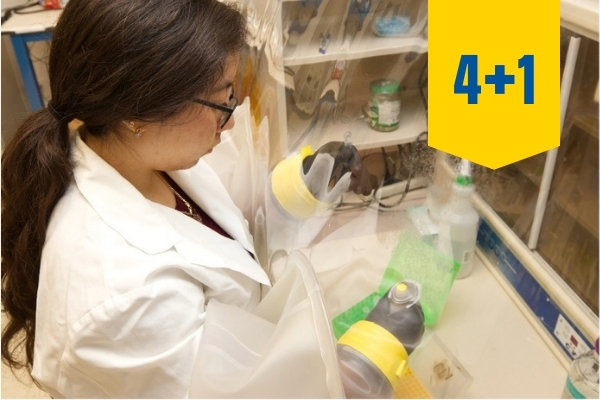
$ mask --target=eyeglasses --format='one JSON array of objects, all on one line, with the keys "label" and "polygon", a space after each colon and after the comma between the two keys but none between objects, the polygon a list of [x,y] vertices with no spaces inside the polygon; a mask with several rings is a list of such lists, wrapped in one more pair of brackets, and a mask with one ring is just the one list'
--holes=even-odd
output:
[{"label": "eyeglasses", "polygon": [[191,101],[219,110],[222,114],[219,123],[219,128],[222,129],[226,125],[238,104],[238,98],[234,97],[232,93],[229,99],[229,105],[224,105],[216,104],[211,102],[196,98]]}]

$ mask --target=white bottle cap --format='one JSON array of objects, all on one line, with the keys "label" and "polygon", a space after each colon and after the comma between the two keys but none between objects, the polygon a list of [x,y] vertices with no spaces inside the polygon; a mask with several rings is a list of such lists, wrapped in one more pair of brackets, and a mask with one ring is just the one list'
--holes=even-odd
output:
[{"label": "white bottle cap", "polygon": [[421,286],[418,282],[411,280],[405,280],[398,283],[394,286],[390,292],[390,298],[394,303],[399,304],[406,305],[407,308],[417,303],[420,297]]}]

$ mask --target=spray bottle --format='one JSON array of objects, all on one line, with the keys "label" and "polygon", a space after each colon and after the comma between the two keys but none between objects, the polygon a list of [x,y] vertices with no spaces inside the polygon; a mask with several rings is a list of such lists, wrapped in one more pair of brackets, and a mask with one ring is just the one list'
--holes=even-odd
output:
[{"label": "spray bottle", "polygon": [[471,274],[473,267],[473,261],[479,222],[479,215],[473,206],[471,200],[471,196],[474,191],[474,186],[471,179],[470,166],[470,162],[463,159],[460,165],[460,171],[453,184],[449,201],[442,211],[439,225],[438,248],[443,252],[447,254],[460,263],[460,268],[456,277],[458,279],[466,277]]},{"label": "spray bottle", "polygon": [[407,367],[408,357],[420,342],[424,331],[424,320],[423,311],[419,302],[420,294],[420,286],[416,281],[406,280],[392,286],[365,319],[355,323],[338,339],[338,356],[346,398],[393,398],[397,386]]}]

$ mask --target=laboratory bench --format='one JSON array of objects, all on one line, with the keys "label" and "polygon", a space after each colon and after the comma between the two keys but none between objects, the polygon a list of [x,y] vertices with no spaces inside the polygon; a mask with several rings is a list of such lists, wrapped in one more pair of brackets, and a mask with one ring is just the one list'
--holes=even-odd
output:
[{"label": "laboratory bench", "polygon": [[[428,327],[421,343],[411,356],[409,364],[423,385],[434,398],[559,398],[564,385],[570,360],[550,337],[493,262],[479,247],[476,251],[473,271],[468,277],[455,280],[435,326]],[[328,272],[352,263],[352,259],[386,267],[403,228],[397,228],[408,223],[407,210],[411,207],[419,207],[423,200],[416,197],[408,200],[404,210],[388,213],[383,218],[381,212],[370,210],[342,213],[327,224],[323,236],[302,251],[313,264],[319,278],[324,275],[322,280],[326,301],[328,296]],[[364,298],[374,289],[370,287],[357,288],[348,294],[348,301],[334,310],[333,315]]]},{"label": "laboratory bench", "polygon": [[34,111],[44,107],[44,101],[30,52],[30,45],[35,42],[50,41],[54,27],[62,10],[46,10],[41,6],[34,6],[26,9],[27,13],[21,14],[13,13],[11,17],[3,24],[1,28],[2,35],[9,35],[12,46],[27,96],[31,110]]},{"label": "laboratory bench", "polygon": [[466,369],[472,377],[472,382],[463,395],[467,398],[559,398],[565,382],[568,364],[565,357],[553,350],[553,344],[546,341],[527,312],[512,292],[512,288],[503,281],[504,277],[499,274],[492,263],[481,252],[477,252],[473,273],[469,277],[455,281],[442,314],[435,328],[434,332]]}]

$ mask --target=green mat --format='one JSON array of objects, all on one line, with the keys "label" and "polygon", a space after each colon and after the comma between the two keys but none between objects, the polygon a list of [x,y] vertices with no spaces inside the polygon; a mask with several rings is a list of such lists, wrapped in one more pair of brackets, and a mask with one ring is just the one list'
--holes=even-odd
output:
[{"label": "green mat", "polygon": [[334,333],[338,339],[354,323],[365,318],[392,285],[402,280],[409,279],[419,282],[421,286],[421,293],[420,302],[423,309],[426,326],[430,327],[436,323],[445,303],[459,268],[459,264],[417,236],[407,233],[402,233],[394,250],[377,291],[372,293],[332,320]]}]

